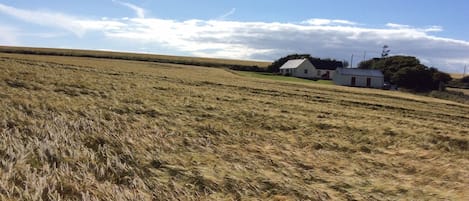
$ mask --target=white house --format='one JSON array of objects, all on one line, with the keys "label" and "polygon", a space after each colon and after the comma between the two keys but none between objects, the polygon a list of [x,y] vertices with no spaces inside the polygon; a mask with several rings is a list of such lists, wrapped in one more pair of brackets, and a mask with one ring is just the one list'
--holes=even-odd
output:
[{"label": "white house", "polygon": [[371,69],[346,68],[345,68],[337,68],[336,72],[333,78],[334,83],[338,85],[349,86],[363,87],[374,88],[382,88],[384,83],[384,77],[383,73],[379,70]]},{"label": "white house", "polygon": [[319,63],[315,65],[314,65],[307,59],[293,59],[295,60],[290,60],[288,61],[280,67],[280,73],[284,75],[311,79],[331,79],[333,76],[335,72],[336,67],[330,66],[322,65]]}]

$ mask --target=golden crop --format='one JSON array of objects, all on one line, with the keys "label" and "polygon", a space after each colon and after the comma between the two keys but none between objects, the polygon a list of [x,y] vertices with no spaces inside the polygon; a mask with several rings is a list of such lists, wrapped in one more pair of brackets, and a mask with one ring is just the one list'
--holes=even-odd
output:
[{"label": "golden crop", "polygon": [[262,79],[244,76],[225,69],[106,59],[9,54],[1,53],[0,58],[0,200],[331,200],[468,200],[469,193],[469,105],[398,92]]}]

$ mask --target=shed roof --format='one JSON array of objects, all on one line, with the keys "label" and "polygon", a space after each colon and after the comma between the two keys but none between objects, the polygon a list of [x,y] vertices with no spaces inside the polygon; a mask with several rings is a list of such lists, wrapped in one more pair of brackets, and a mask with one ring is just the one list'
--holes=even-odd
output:
[{"label": "shed roof", "polygon": [[338,68],[337,71],[338,74],[347,75],[361,76],[376,77],[384,77],[383,73],[379,70],[375,69],[368,69],[350,68]]},{"label": "shed roof", "polygon": [[302,63],[306,61],[306,59],[292,59],[294,60],[289,60],[284,64],[279,68],[281,69],[294,69],[299,67]]}]

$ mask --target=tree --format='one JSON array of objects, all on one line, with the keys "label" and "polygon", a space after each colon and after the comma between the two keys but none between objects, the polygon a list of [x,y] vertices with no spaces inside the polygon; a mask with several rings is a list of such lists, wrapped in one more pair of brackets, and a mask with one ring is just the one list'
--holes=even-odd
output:
[{"label": "tree", "polygon": [[469,83],[469,76],[464,76],[466,77],[461,78],[461,82],[464,83]]},{"label": "tree", "polygon": [[349,63],[348,62],[344,60],[343,62],[342,60],[342,65],[343,63],[342,67],[345,68],[349,67]]},{"label": "tree", "polygon": [[383,47],[382,54],[381,53],[382,58],[386,58],[389,54],[391,50],[387,49],[390,47],[388,45],[384,45]]},{"label": "tree", "polygon": [[393,57],[383,58],[374,58],[369,60],[363,61],[359,63],[358,68],[367,69],[378,69],[382,71],[384,75],[384,80],[388,82],[392,82],[391,79],[393,75],[394,74],[402,68],[407,67],[411,67],[420,65],[420,61],[416,58],[411,56],[391,56]]},{"label": "tree", "polygon": [[427,70],[425,66],[421,65],[419,66],[407,67],[399,69],[397,72],[392,75],[392,82],[404,88],[411,89],[418,91],[427,91],[433,89],[433,84],[432,73],[428,70]]},{"label": "tree", "polygon": [[447,83],[452,80],[452,78],[449,74],[442,72],[438,71],[437,69],[432,67],[431,69],[433,73],[432,77],[433,81],[433,88],[435,89],[437,88],[441,90],[442,85]]},{"label": "tree", "polygon": [[364,69],[378,69],[383,72],[385,81],[390,82],[399,86],[400,87],[406,88],[418,91],[425,91],[439,89],[442,84],[448,83],[452,78],[447,74],[439,71],[435,68],[430,68],[420,63],[420,62],[416,57],[410,56],[392,56],[385,58],[375,58],[361,62],[358,67]]}]

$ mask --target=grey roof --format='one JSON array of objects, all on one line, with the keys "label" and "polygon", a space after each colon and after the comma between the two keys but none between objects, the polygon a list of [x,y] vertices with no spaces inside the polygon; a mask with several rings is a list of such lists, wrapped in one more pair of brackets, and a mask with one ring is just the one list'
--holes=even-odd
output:
[{"label": "grey roof", "polygon": [[306,61],[306,59],[293,59],[295,60],[290,60],[288,61],[279,68],[281,69],[294,69],[299,67],[302,63]]},{"label": "grey roof", "polygon": [[383,73],[379,70],[373,69],[368,69],[350,68],[337,68],[337,74],[348,75],[362,76],[375,77],[384,77]]}]

